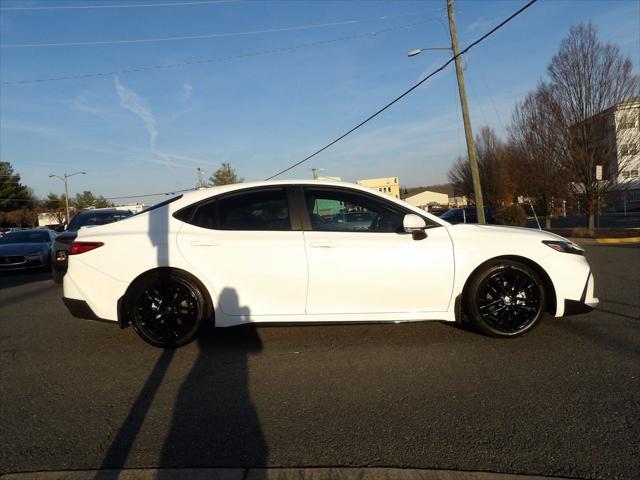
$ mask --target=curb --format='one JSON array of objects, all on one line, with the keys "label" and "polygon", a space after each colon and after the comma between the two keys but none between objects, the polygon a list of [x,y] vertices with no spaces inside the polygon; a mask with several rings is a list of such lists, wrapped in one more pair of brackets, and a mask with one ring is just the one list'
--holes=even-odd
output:
[{"label": "curb", "polygon": [[149,469],[47,471],[37,472],[13,473],[0,476],[1,480],[197,480],[553,480],[569,480],[565,477],[549,477],[545,476],[462,471],[389,468],[329,468],[219,468]]},{"label": "curb", "polygon": [[640,237],[629,237],[625,238],[605,238],[595,239],[596,242],[602,244],[617,244],[626,243],[631,244],[640,243]]},{"label": "curb", "polygon": [[574,243],[588,245],[594,245],[601,244],[605,245],[628,244],[640,244],[640,237],[632,237],[610,238],[589,238],[571,237],[568,239],[574,242]]}]

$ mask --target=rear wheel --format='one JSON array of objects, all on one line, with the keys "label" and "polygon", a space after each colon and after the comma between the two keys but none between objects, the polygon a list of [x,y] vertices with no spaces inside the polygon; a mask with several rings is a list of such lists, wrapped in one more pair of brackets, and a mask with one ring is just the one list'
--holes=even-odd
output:
[{"label": "rear wheel", "polygon": [[187,344],[196,338],[206,314],[206,303],[201,289],[191,280],[177,273],[169,271],[157,271],[143,278],[134,285],[128,296],[127,303],[127,308],[132,325],[137,334],[146,342],[152,345],[165,348],[174,348]]},{"label": "rear wheel", "polygon": [[500,260],[488,265],[473,276],[466,293],[465,300],[466,311],[474,324],[485,334],[496,337],[513,337],[521,335],[532,329],[544,316],[546,301],[545,289],[539,275],[531,268],[524,264],[509,260]]}]

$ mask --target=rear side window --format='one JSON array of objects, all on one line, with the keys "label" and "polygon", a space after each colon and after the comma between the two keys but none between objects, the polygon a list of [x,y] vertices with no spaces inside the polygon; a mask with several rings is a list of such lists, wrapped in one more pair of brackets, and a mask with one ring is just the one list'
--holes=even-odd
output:
[{"label": "rear side window", "polygon": [[290,229],[290,216],[287,196],[285,190],[280,188],[271,188],[234,193],[184,208],[174,215],[178,219],[202,228],[214,229],[235,230],[281,231]]}]

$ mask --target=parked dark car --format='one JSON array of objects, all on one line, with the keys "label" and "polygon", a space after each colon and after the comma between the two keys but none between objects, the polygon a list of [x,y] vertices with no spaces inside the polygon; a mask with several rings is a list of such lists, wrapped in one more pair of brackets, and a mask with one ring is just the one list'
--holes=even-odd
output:
[{"label": "parked dark car", "polygon": [[[449,210],[441,215],[440,218],[452,224],[467,223],[478,223],[477,212],[476,207],[467,207],[463,208],[454,208]],[[495,225],[496,221],[492,211],[489,207],[484,207],[486,223]]]},{"label": "parked dark car", "polygon": [[51,246],[56,235],[53,231],[46,229],[27,229],[7,232],[0,240],[0,271],[7,271],[35,269],[41,269],[46,271],[50,270]]},{"label": "parked dark car", "polygon": [[51,261],[53,278],[56,283],[62,283],[63,277],[67,270],[68,262],[68,251],[71,244],[77,236],[77,232],[81,227],[101,225],[112,223],[124,219],[133,215],[133,212],[127,210],[105,209],[99,209],[95,210],[87,210],[77,213],[71,220],[67,229],[56,237],[51,254]]}]

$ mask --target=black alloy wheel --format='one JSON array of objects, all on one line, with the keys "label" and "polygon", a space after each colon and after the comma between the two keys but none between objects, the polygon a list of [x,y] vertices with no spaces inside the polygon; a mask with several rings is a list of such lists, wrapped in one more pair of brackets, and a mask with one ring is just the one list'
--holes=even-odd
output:
[{"label": "black alloy wheel", "polygon": [[143,340],[152,345],[165,348],[172,348],[184,345],[195,339],[205,316],[205,302],[201,290],[190,280],[172,272],[157,272],[144,278],[134,286],[127,302],[130,319],[135,331]]},{"label": "black alloy wheel", "polygon": [[521,335],[530,330],[537,324],[544,315],[546,303],[546,296],[544,287],[538,274],[528,266],[515,261],[503,260],[489,265],[473,277],[467,293],[466,299],[466,309],[472,320],[483,333],[497,337],[513,337]]}]

